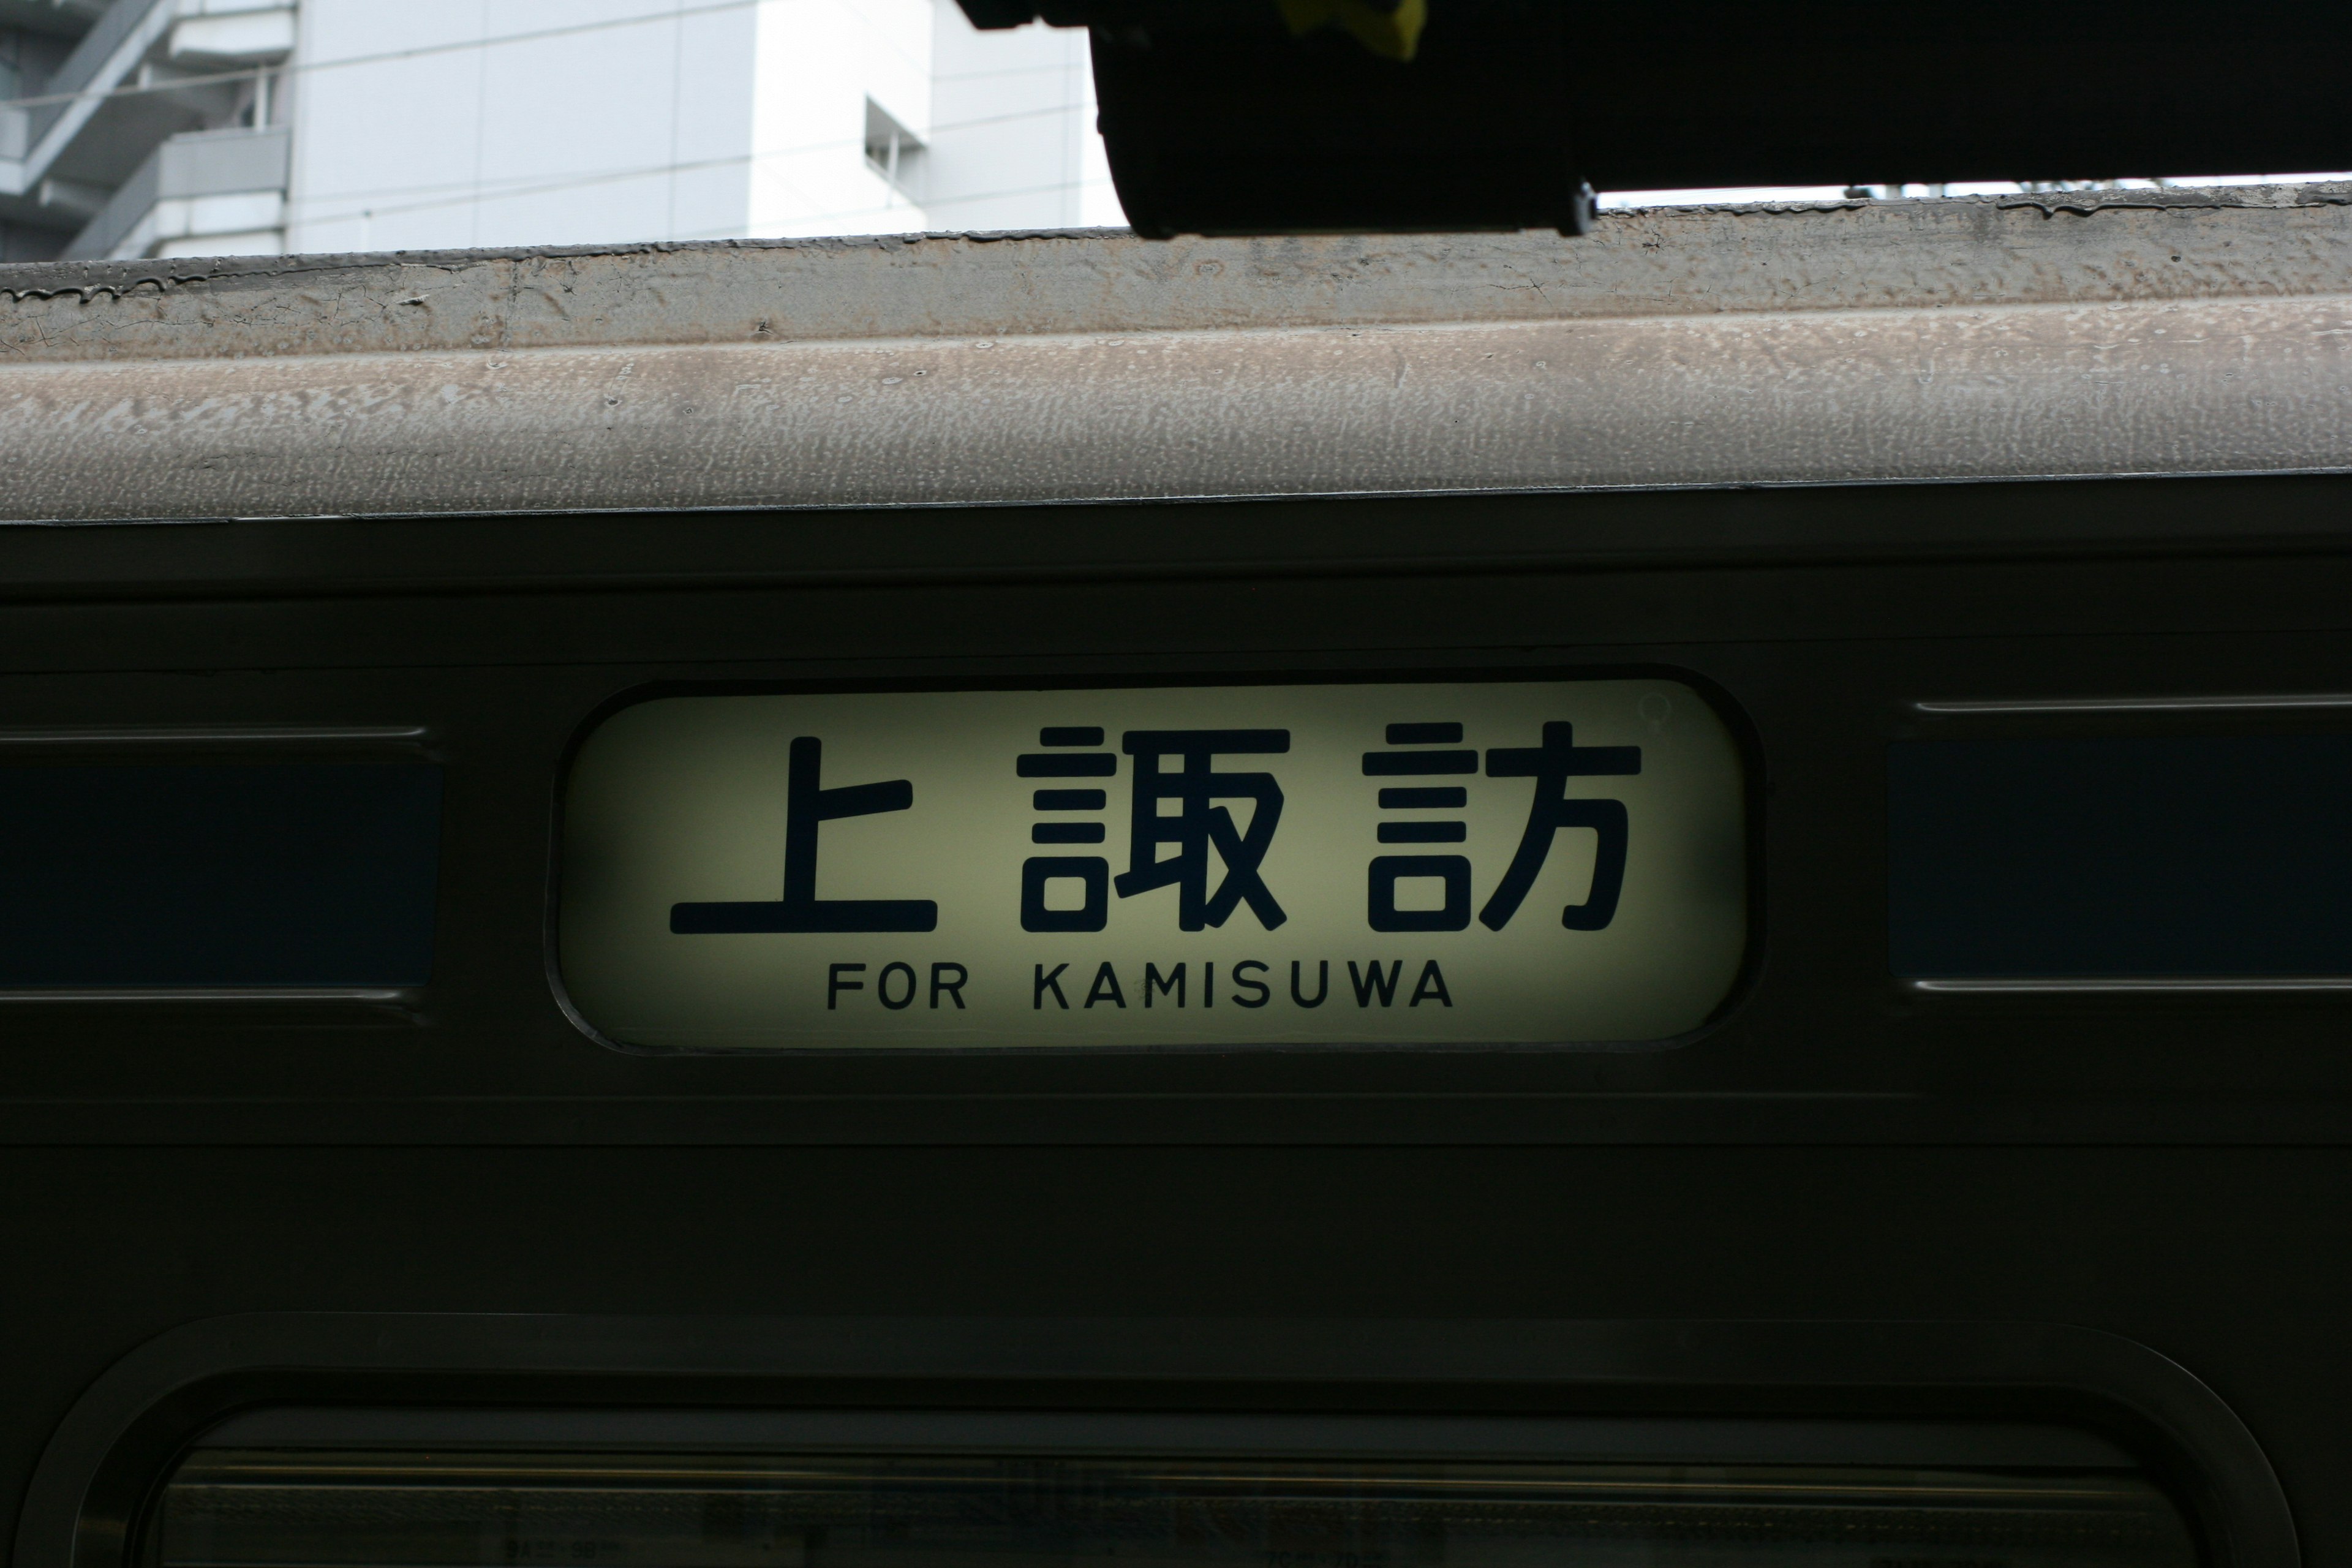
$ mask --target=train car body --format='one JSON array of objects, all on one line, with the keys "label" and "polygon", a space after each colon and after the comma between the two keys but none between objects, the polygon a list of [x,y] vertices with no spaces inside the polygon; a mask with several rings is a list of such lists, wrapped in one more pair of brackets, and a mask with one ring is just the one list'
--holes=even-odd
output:
[{"label": "train car body", "polygon": [[0,268],[0,800],[1,1502],[18,1568],[478,1563],[878,1568],[986,1556],[1318,1568],[1782,1562],[1915,1568],[2346,1561],[2352,1217],[2352,195],[2316,187],[1604,215],[1590,237],[1169,242],[1072,235]]}]

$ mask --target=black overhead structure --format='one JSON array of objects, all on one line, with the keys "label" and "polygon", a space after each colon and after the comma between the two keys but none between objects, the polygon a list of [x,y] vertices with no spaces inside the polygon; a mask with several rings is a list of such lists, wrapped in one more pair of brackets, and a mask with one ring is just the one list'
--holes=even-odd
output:
[{"label": "black overhead structure", "polygon": [[1590,215],[1588,186],[1606,190],[2305,173],[2352,165],[2352,95],[2342,90],[2341,61],[2352,56],[2352,5],[2279,0],[2231,7],[2012,0],[1962,6],[1837,4],[1577,4],[1570,0],[961,0],[976,25],[998,28],[1035,21],[1089,27],[1103,132],[1117,187],[1134,228],[1145,235],[1548,228],[1580,233]]}]

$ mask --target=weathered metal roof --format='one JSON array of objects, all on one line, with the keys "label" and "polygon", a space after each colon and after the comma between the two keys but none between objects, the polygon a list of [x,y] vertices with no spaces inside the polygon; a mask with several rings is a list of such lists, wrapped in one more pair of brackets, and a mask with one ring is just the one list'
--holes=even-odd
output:
[{"label": "weathered metal roof", "polygon": [[1594,234],[1146,241],[1118,232],[928,237],[341,257],[62,263],[0,268],[0,512],[22,520],[934,503],[2328,470],[2352,467],[2352,184],[1648,210],[1604,215]]}]

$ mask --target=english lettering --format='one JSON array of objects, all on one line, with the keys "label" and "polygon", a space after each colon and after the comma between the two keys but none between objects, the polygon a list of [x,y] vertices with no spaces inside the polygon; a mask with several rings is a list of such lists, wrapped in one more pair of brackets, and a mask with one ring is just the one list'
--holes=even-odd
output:
[{"label": "english lettering", "polygon": [[1173,1005],[1181,1008],[1185,1004],[1186,963],[1179,962],[1168,975],[1162,976],[1155,964],[1147,961],[1144,969],[1142,1005],[1146,1009],[1151,1007],[1155,990],[1160,994],[1173,996]]},{"label": "english lettering", "polygon": [[1403,960],[1391,960],[1384,973],[1379,961],[1370,961],[1368,973],[1360,973],[1355,961],[1348,961],[1349,979],[1360,1008],[1368,1007],[1376,994],[1382,1007],[1392,1005]]},{"label": "english lettering", "polygon": [[1105,960],[1100,964],[1082,1006],[1088,1009],[1106,1000],[1122,1010],[1126,1008],[1127,1004],[1111,963]]}]

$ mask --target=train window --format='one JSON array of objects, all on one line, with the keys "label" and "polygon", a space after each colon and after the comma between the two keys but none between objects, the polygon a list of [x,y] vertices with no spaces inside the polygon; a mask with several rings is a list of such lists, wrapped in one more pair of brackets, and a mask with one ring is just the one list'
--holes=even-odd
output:
[{"label": "train window", "polygon": [[0,858],[0,985],[26,994],[67,990],[394,987],[423,984],[430,973],[442,782],[440,767],[420,763],[301,763],[298,764],[20,765],[0,767],[0,821],[7,824],[8,853]]},{"label": "train window", "polygon": [[2186,1522],[2158,1487],[2124,1463],[2042,1465],[1812,1462],[1739,1462],[1717,1457],[1622,1461],[1069,1452],[845,1452],[677,1446],[469,1447],[462,1443],[386,1448],[207,1446],[193,1450],[162,1489],[136,1556],[149,1568],[377,1568],[534,1563],[645,1565],[648,1568],[972,1568],[990,1563],[1128,1563],[1157,1568],[1525,1568],[1559,1562],[1646,1568],[2192,1568],[2200,1557]]},{"label": "train window", "polygon": [[1661,1039],[1696,1028],[1726,1001],[1747,948],[1746,770],[1725,719],[1687,683],[1655,679],[687,696],[645,700],[610,716],[582,745],[567,786],[560,927],[562,980],[583,1020],[616,1043],[656,1047],[1502,1043]]},{"label": "train window", "polygon": [[2352,974],[2352,819],[2342,807],[2352,784],[2352,734],[2248,734],[1902,741],[1890,747],[1890,938],[1894,972],[1908,977],[2325,976]]}]

